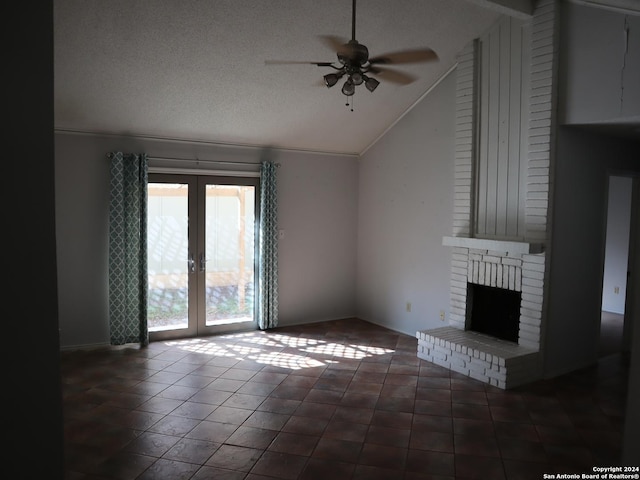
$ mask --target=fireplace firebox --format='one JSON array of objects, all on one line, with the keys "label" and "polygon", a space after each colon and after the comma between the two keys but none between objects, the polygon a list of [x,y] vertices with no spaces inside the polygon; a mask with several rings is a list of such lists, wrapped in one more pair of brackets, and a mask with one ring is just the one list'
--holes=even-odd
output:
[{"label": "fireplace firebox", "polygon": [[521,297],[521,293],[517,291],[469,283],[467,283],[467,321],[468,329],[504,340],[517,343],[518,341]]}]

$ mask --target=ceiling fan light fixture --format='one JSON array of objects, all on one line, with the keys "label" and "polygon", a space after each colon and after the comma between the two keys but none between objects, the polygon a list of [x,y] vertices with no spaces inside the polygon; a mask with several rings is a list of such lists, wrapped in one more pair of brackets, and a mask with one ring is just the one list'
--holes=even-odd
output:
[{"label": "ceiling fan light fixture", "polygon": [[325,85],[329,88],[333,86],[337,83],[339,79],[338,75],[334,73],[329,73],[331,74],[324,75],[324,77]]},{"label": "ceiling fan light fixture", "polygon": [[342,93],[346,96],[352,96],[355,92],[355,86],[351,79],[347,79],[344,84],[342,88]]},{"label": "ceiling fan light fixture", "polygon": [[379,83],[379,81],[373,78],[365,76],[364,77],[363,75],[366,88],[371,92],[372,92],[378,87]]},{"label": "ceiling fan light fixture", "polygon": [[351,81],[355,84],[353,85],[358,85],[362,84],[364,80],[363,75],[361,72],[353,72],[350,76]]}]

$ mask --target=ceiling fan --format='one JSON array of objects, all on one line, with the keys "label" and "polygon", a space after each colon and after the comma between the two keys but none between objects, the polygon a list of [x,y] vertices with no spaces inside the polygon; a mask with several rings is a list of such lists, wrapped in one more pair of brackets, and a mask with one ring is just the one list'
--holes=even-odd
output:
[{"label": "ceiling fan", "polygon": [[368,48],[356,40],[356,0],[352,0],[352,39],[345,43],[343,39],[333,36],[322,36],[323,42],[336,52],[338,63],[332,62],[288,62],[268,61],[264,63],[271,64],[300,63],[333,68],[334,72],[324,75],[324,83],[329,89],[337,84],[340,79],[347,77],[341,90],[345,96],[350,97],[354,95],[356,86],[363,84],[371,93],[377,88],[380,82],[367,74],[378,75],[382,80],[401,85],[411,84],[416,78],[408,74],[383,66],[388,65],[420,63],[439,59],[437,55],[433,50],[428,48],[400,51],[381,55],[370,58]]}]

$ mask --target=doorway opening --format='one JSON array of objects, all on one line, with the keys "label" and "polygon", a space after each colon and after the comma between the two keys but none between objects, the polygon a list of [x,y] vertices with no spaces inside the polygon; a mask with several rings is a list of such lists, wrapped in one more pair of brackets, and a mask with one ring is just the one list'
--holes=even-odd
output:
[{"label": "doorway opening", "polygon": [[611,175],[609,178],[604,261],[599,349],[598,353],[600,357],[621,353],[628,351],[630,347],[625,330],[629,327],[625,313],[629,277],[630,243],[631,234],[633,177]]}]

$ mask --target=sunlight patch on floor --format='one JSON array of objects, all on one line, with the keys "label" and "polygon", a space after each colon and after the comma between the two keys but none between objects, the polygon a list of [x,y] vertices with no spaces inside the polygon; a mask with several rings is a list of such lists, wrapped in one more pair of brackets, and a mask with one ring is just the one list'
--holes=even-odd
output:
[{"label": "sunlight patch on floor", "polygon": [[336,343],[329,343],[322,345],[303,349],[303,351],[311,353],[317,353],[325,355],[336,356],[348,359],[360,359],[374,355],[380,355],[389,353],[393,353],[393,350],[366,346],[351,345],[349,346]]},{"label": "sunlight patch on floor", "polygon": [[247,358],[256,362],[256,363],[268,365],[295,370],[299,370],[305,368],[319,367],[325,365],[325,363],[307,356],[278,352],[274,352],[270,353],[265,353],[255,356],[250,354]]},{"label": "sunlight patch on floor", "polygon": [[[231,357],[239,360],[248,359],[257,363],[295,370],[317,367],[330,364],[340,363],[340,359],[349,360],[358,360],[379,355],[393,354],[396,350],[368,345],[351,344],[347,345],[302,337],[279,334],[269,334],[265,332],[244,333],[223,335],[208,339],[200,338],[176,340],[166,342],[167,345],[176,346],[191,353],[197,353],[220,357]],[[285,348],[289,349],[294,348],[301,353],[282,352]],[[264,353],[264,347],[274,347],[273,351]],[[229,343],[233,339],[238,343]]]}]

